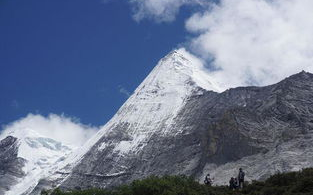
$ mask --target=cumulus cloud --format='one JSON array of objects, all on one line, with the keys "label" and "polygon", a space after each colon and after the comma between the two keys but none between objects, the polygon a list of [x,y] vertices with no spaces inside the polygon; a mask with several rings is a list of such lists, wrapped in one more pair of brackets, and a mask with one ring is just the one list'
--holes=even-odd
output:
[{"label": "cumulus cloud", "polygon": [[82,124],[76,120],[72,118],[67,117],[54,114],[50,114],[49,116],[45,117],[41,115],[28,114],[27,116],[11,123],[11,124],[4,126],[2,131],[0,135],[0,139],[2,139],[9,135],[17,137],[21,136],[25,134],[34,135],[34,133],[39,136],[46,137],[59,141],[63,143],[68,144],[75,146],[80,146],[84,144],[88,139],[98,131],[98,128],[85,125]]},{"label": "cumulus cloud", "polygon": [[153,19],[159,22],[169,22],[174,20],[176,15],[181,7],[184,5],[200,5],[202,6],[208,3],[208,0],[129,0],[130,3],[133,7],[133,11],[134,15],[133,16],[136,21],[139,21],[145,18]]},{"label": "cumulus cloud", "polygon": [[196,37],[192,40],[191,47],[194,52],[207,60],[211,60],[211,73],[217,81],[225,88],[246,85],[264,85],[271,84],[302,70],[313,71],[313,1],[309,0],[222,0],[220,4],[215,6],[209,11],[194,14],[186,23],[186,28],[191,32],[196,34]]}]

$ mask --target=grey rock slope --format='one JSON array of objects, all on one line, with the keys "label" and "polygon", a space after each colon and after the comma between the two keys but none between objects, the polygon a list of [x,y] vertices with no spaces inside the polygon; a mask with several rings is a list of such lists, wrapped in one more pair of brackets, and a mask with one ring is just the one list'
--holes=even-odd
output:
[{"label": "grey rock slope", "polygon": [[9,190],[9,189],[12,185],[16,184],[18,179],[24,176],[24,172],[22,170],[23,165],[24,167],[25,160],[21,158],[17,157],[18,151],[18,144],[17,139],[11,136],[8,136],[8,137],[0,141],[0,194],[4,194],[5,191]]},{"label": "grey rock slope", "polygon": [[[265,87],[251,87],[231,89],[219,95],[219,97],[214,107],[215,112],[209,111],[218,119],[209,123],[209,129],[216,138],[213,141],[214,150],[206,152],[207,156],[203,168],[203,172],[212,172],[216,177],[216,183],[225,183],[225,177],[228,178],[234,175],[237,171],[238,167],[243,167],[247,172],[248,179],[263,179],[276,172],[281,172],[290,171],[313,166],[313,96],[313,75],[305,72],[301,72],[282,81],[277,84]],[[212,139],[212,136],[208,136],[206,140]]]},{"label": "grey rock slope", "polygon": [[[201,179],[205,173],[210,172],[215,178],[215,184],[221,184],[227,182],[230,177],[235,175],[239,167],[243,167],[247,174],[247,179],[263,179],[278,171],[285,171],[296,170],[313,165],[313,74],[304,72],[294,75],[274,85],[263,87],[241,87],[218,93],[200,87],[192,78],[187,77],[179,81],[183,81],[184,97],[180,92],[167,91],[163,88],[174,87],[168,82],[166,87],[159,82],[160,74],[164,76],[164,72],[158,73],[152,80],[145,81],[112,119],[97,136],[89,146],[87,151],[74,163],[59,171],[59,176],[56,185],[60,183],[62,188],[67,189],[97,187],[108,187],[130,182],[135,179],[142,178],[150,175],[181,174],[191,175]],[[175,57],[176,69],[189,60],[179,55]],[[169,106],[170,111],[160,112],[168,100],[172,104],[179,100],[179,105]],[[175,73],[171,72],[171,77],[177,79]],[[42,180],[42,184],[48,184],[48,180]],[[174,98],[174,102],[168,99],[169,97]],[[167,56],[166,63],[171,57]]]}]

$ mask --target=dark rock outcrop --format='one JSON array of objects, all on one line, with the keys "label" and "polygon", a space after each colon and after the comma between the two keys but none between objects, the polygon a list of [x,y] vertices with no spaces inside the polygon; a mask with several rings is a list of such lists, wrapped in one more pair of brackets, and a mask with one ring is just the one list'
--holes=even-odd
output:
[{"label": "dark rock outcrop", "polygon": [[12,185],[16,184],[17,180],[18,179],[23,177],[24,173],[22,169],[24,165],[25,161],[24,159],[17,157],[18,151],[18,142],[16,138],[11,136],[9,136],[4,139],[0,141],[0,194],[4,194],[4,192],[9,190]]}]

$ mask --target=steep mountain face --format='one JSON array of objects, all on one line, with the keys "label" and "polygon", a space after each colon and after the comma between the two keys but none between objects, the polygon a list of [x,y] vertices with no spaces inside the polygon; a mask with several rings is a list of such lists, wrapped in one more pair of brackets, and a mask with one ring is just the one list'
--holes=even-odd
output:
[{"label": "steep mountain face", "polygon": [[302,72],[286,79],[277,84],[265,87],[242,87],[228,90],[222,93],[213,92],[219,90],[210,80],[196,60],[181,50],[170,54],[160,61],[158,65],[139,87],[113,118],[80,152],[73,155],[61,169],[51,177],[41,181],[35,194],[43,187],[59,186],[65,189],[96,187],[108,187],[117,185],[150,175],[183,174],[195,176],[200,182],[205,174],[209,172],[215,177],[215,184],[225,184],[231,176],[236,176],[239,167],[244,167],[248,180],[255,179],[263,179],[278,171],[287,171],[300,169],[304,167],[313,166],[313,140],[312,136],[313,128],[313,74]]},{"label": "steep mountain face", "polygon": [[302,72],[286,79],[277,84],[265,87],[251,87],[231,89],[219,94],[218,98],[211,104],[212,108],[208,113],[208,117],[215,117],[208,126],[208,134],[205,140],[214,149],[205,151],[206,157],[200,169],[203,174],[209,172],[215,177],[215,182],[219,184],[225,184],[229,178],[236,175],[240,166],[245,169],[248,180],[263,179],[277,172],[281,172],[298,170],[304,167],[313,167],[313,151],[313,125],[312,121],[313,113],[313,74]]},{"label": "steep mountain face", "polygon": [[12,195],[25,194],[30,193],[38,183],[40,179],[49,176],[67,156],[72,152],[73,148],[65,145],[60,142],[54,140],[40,135],[31,129],[27,128],[20,129],[15,129],[9,132],[6,132],[0,136],[0,188],[0,194]]},{"label": "steep mountain face", "polygon": [[[218,93],[214,92],[219,90],[216,85],[209,81],[210,77],[204,70],[200,62],[195,58],[183,50],[179,50],[171,53],[161,60],[159,63],[112,119],[109,123],[105,125],[99,133],[86,144],[79,154],[73,154],[69,159],[65,167],[59,170],[48,181],[42,180],[39,188],[46,187],[47,184],[58,184],[61,178],[65,178],[62,182],[64,186],[71,188],[97,186],[101,187],[110,186],[134,179],[142,177],[142,174],[177,173],[182,173],[181,165],[177,164],[172,170],[163,169],[161,164],[165,162],[167,166],[172,166],[173,162],[168,161],[173,158],[168,147],[171,144],[174,151],[178,151],[182,154],[175,162],[185,161],[184,164],[193,163],[191,159],[185,157],[181,149],[185,148],[187,154],[195,149],[189,147],[188,142],[193,142],[192,134],[182,140],[180,136],[186,133],[184,129],[185,124],[179,124],[175,121],[183,117],[187,120],[192,121],[193,116],[186,113],[181,113],[181,111],[186,104],[191,96],[203,94],[206,91],[214,96]],[[151,172],[147,168],[149,159],[154,159],[160,166]],[[180,141],[181,146],[170,143],[177,139]],[[186,174],[192,173],[186,169]],[[90,159],[100,159],[94,161]],[[164,153],[166,149],[168,152]]]},{"label": "steep mountain face", "polygon": [[226,184],[230,177],[236,176],[239,167],[243,167],[248,180],[257,179],[263,179],[278,171],[288,171],[313,166],[313,74],[304,72],[294,75],[274,85],[263,87],[241,87],[221,92],[203,68],[200,62],[182,49],[171,53],[160,61],[160,62],[109,122],[92,138],[80,149],[70,154],[53,168],[45,179],[41,179],[37,185],[30,194],[39,194],[42,189],[58,187],[66,189],[97,187],[109,187],[129,182],[133,180],[151,175],[178,174],[192,175],[202,181],[205,174],[209,172],[215,179],[215,184]]}]

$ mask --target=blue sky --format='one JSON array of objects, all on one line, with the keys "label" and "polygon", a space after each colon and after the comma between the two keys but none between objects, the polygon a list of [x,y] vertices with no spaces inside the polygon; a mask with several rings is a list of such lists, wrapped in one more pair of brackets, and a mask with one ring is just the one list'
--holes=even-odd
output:
[{"label": "blue sky", "polygon": [[147,75],[156,64],[158,60],[187,39],[188,34],[184,28],[184,20],[191,15],[187,8],[177,16],[175,21],[170,23],[166,22],[161,23],[144,20],[137,22],[132,18],[132,9],[127,1],[112,1],[105,3],[100,0],[91,1],[83,0],[1,0],[0,6],[0,125],[6,124],[32,113],[46,115],[50,113],[61,114],[78,118],[83,124],[102,125],[108,121],[127,98],[127,90],[130,94]]}]

